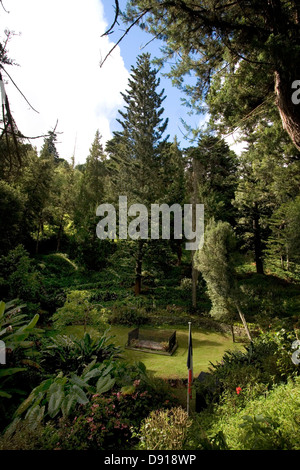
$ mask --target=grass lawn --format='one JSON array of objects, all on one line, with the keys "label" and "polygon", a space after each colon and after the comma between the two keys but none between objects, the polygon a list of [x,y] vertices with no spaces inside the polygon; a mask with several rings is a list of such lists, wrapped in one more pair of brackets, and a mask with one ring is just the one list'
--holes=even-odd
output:
[{"label": "grass lawn", "polygon": [[[186,364],[187,360],[188,340],[188,327],[159,327],[159,331],[168,329],[171,333],[175,329],[178,343],[178,347],[172,356],[167,356],[124,349],[123,358],[129,361],[135,362],[139,361],[143,362],[148,370],[152,372],[154,376],[170,379],[178,379],[187,378],[187,368]],[[194,376],[197,377],[201,371],[207,371],[210,364],[221,360],[225,351],[231,349],[243,349],[243,344],[239,343],[233,343],[231,336],[219,333],[214,333],[196,328],[192,330],[193,350],[193,364]],[[114,342],[124,348],[127,341],[128,333],[134,327],[111,326],[110,334],[114,336]],[[80,337],[83,333],[83,327],[79,326],[67,327],[65,333]],[[99,334],[95,329],[89,328],[87,331],[93,336]]]}]

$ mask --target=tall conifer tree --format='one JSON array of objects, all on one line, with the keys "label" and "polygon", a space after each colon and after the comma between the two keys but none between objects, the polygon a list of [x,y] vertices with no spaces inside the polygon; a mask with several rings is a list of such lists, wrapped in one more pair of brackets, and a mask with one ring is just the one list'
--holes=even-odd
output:
[{"label": "tall conifer tree", "polygon": [[[108,144],[107,148],[113,161],[117,166],[118,171],[114,173],[116,187],[119,195],[126,195],[128,199],[128,204],[141,203],[149,207],[151,203],[158,202],[161,196],[162,185],[159,176],[161,172],[161,155],[162,145],[167,140],[163,136],[169,120],[162,117],[164,110],[162,106],[164,99],[164,89],[158,93],[157,89],[160,83],[156,70],[151,68],[150,54],[143,54],[138,57],[136,67],[132,66],[128,90],[122,94],[125,104],[124,110],[118,111],[121,117],[117,120],[121,126],[122,130],[114,133],[114,138]],[[136,274],[135,293],[139,295],[141,288],[142,261],[144,252],[144,244],[145,240],[139,239],[136,258]]]}]

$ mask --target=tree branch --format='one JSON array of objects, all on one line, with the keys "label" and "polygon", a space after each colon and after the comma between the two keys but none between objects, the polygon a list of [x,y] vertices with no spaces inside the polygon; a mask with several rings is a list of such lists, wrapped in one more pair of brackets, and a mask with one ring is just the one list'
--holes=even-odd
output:
[{"label": "tree branch", "polygon": [[125,32],[117,42],[110,50],[100,64],[100,69],[111,54],[113,51],[120,43],[129,32],[132,28],[132,27],[136,25],[143,16],[150,11],[150,9],[146,9],[137,17],[135,21],[131,23],[131,25],[127,28]]},{"label": "tree branch", "polygon": [[6,74],[22,96],[30,107],[31,107],[32,110],[39,114],[39,112],[33,107],[25,96],[16,84],[10,75],[4,68],[1,64],[0,67]]},{"label": "tree branch", "polygon": [[112,30],[117,22],[120,10],[119,7],[119,1],[117,0],[115,0],[115,17],[113,22],[109,29],[103,34],[100,36],[102,37],[110,34]]},{"label": "tree branch", "polygon": [[4,1],[0,0],[0,3],[3,9],[6,13],[9,13],[5,8],[3,4],[3,2]]}]

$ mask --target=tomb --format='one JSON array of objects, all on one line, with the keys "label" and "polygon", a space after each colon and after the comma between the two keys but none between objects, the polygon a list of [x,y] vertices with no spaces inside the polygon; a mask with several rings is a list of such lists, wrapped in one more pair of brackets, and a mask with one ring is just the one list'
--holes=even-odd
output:
[{"label": "tomb", "polygon": [[140,328],[136,328],[128,333],[128,340],[126,345],[126,349],[130,349],[145,352],[164,355],[172,355],[177,348],[176,331],[171,332],[162,330],[147,329],[141,330]]}]

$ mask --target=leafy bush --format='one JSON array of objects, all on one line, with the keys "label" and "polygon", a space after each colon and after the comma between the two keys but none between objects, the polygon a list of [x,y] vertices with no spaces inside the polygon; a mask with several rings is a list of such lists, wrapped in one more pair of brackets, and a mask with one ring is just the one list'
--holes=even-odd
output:
[{"label": "leafy bush", "polygon": [[69,325],[99,326],[103,326],[101,315],[96,306],[90,303],[89,300],[90,292],[83,290],[75,290],[68,293],[66,301],[63,307],[59,308],[52,318],[54,328],[59,330]]},{"label": "leafy bush", "polygon": [[141,308],[142,309],[137,309],[133,307],[121,307],[123,308],[118,307],[118,308],[112,310],[112,314],[108,318],[108,322],[111,324],[117,324],[127,326],[139,326],[144,325],[150,322],[150,320],[146,313],[145,309]]},{"label": "leafy bush", "polygon": [[8,432],[13,432],[21,417],[25,417],[24,419],[33,427],[44,419],[49,420],[61,415],[67,418],[74,410],[75,406],[79,404],[86,405],[89,401],[91,395],[104,393],[112,388],[115,384],[115,380],[110,374],[113,368],[113,364],[97,364],[94,359],[85,369],[80,377],[75,374],[65,375],[61,372],[55,377],[51,377],[32,390],[30,394],[27,398],[19,407],[16,411],[14,420],[9,427]]},{"label": "leafy bush", "polygon": [[[245,346],[245,352],[228,351],[222,358],[222,362],[213,366],[214,374],[221,379],[227,377],[226,379],[228,382],[230,371],[237,367],[248,366],[249,371],[253,367],[260,371],[260,380],[266,383],[281,382],[298,373],[298,370],[291,360],[292,352],[292,344],[296,339],[296,334],[292,331],[281,330],[277,332],[264,333],[254,339],[252,344]],[[245,379],[245,384],[248,382]]]},{"label": "leafy bush", "polygon": [[78,270],[78,266],[74,262],[70,260],[67,254],[61,253],[51,253],[53,254],[44,255],[37,258],[40,262],[39,267],[41,268],[45,275],[65,276],[73,273]]},{"label": "leafy bush", "polygon": [[41,364],[48,373],[54,373],[60,371],[66,373],[71,371],[81,375],[82,371],[93,359],[98,363],[115,358],[119,357],[122,350],[111,341],[113,337],[108,335],[107,329],[100,338],[92,339],[88,333],[85,333],[83,338],[79,340],[65,335],[59,335],[53,338],[48,339],[42,350],[41,357]]},{"label": "leafy bush", "polygon": [[91,294],[90,299],[90,301],[93,302],[101,302],[99,301],[106,302],[113,301],[117,300],[120,294],[120,292],[111,291],[106,289],[106,290],[101,289],[97,289]]},{"label": "leafy bush", "polygon": [[293,315],[298,315],[299,309],[299,288],[298,283],[290,282],[277,276],[267,275],[261,275],[254,272],[251,276],[241,277],[240,282],[242,290],[245,295],[245,306],[248,316],[252,316],[264,326],[268,325],[274,317],[284,318]]},{"label": "leafy bush", "polygon": [[42,319],[47,321],[51,319],[52,315],[56,312],[56,310],[62,307],[66,301],[66,294],[64,289],[53,287],[46,287],[44,291],[45,292],[41,292],[40,299],[40,306],[42,310]]},{"label": "leafy bush", "polygon": [[44,427],[41,423],[37,424],[33,429],[26,420],[16,423],[14,433],[5,432],[0,438],[0,450],[42,450],[45,442],[45,439],[43,435],[44,431]]},{"label": "leafy bush", "polygon": [[5,354],[4,360],[5,364],[1,366],[0,373],[0,392],[1,404],[0,408],[1,426],[4,426],[11,417],[14,407],[18,406],[21,398],[27,393],[31,383],[39,379],[40,375],[40,366],[35,362],[36,346],[36,342],[44,332],[36,327],[39,317],[38,315],[29,321],[26,315],[21,313],[21,309],[25,306],[18,303],[14,300],[6,303],[0,301],[0,340],[4,342],[4,351],[1,352]]},{"label": "leafy bush", "polygon": [[214,415],[211,421],[212,425],[209,431],[213,433],[222,431],[225,435],[228,446],[232,450],[300,450],[300,437],[298,432],[300,423],[300,377],[297,377],[293,380],[289,380],[287,384],[281,384],[276,386],[271,390],[253,400],[249,400],[241,409],[232,413],[232,404],[229,402],[225,402],[220,406],[216,408]]},{"label": "leafy bush", "polygon": [[169,406],[169,401],[164,405],[161,401],[161,396],[156,394],[154,390],[150,392],[144,382],[140,380],[136,380],[129,386],[123,386],[121,390],[111,392],[109,396],[96,394],[93,395],[89,404],[81,409],[73,419],[66,422],[62,420],[58,428],[54,429],[51,425],[46,430],[50,438],[48,444],[49,448],[53,449],[70,450],[118,450],[131,448],[136,442],[135,432],[131,432],[132,429],[138,429],[142,420],[157,406]]},{"label": "leafy bush", "polygon": [[[293,363],[291,359],[293,351],[292,346],[293,342],[296,338],[295,333],[284,330],[276,332],[263,333],[258,337],[254,339],[252,344],[244,347],[244,351],[226,351],[222,358],[222,361],[211,365],[208,372],[201,382],[196,381],[195,386],[198,399],[202,409],[206,407],[210,409],[217,403],[230,402],[232,409],[240,408],[246,405],[248,401],[256,398],[267,391],[276,383],[286,382],[289,378],[299,374],[299,368]],[[242,392],[238,397],[236,392],[237,388],[241,388]]]},{"label": "leafy bush", "polygon": [[97,242],[91,237],[90,237],[88,232],[87,232],[74,244],[73,255],[77,260],[79,265],[84,267],[89,270],[99,271],[103,269],[106,265],[107,261],[110,256],[115,250],[115,243],[109,239],[103,240],[97,240]]},{"label": "leafy bush", "polygon": [[192,423],[188,416],[187,412],[180,407],[176,407],[168,410],[158,410],[152,411],[148,417],[142,423],[139,433],[137,434],[139,438],[139,449],[146,450],[182,450],[188,435],[188,430]]},{"label": "leafy bush", "polygon": [[[16,416],[24,416],[23,420],[15,419],[0,441],[0,449],[33,449],[100,450],[110,450],[131,448],[137,444],[137,439],[133,434],[138,430],[143,419],[147,417],[151,411],[158,409],[166,409],[176,406],[177,402],[166,383],[148,374],[143,363],[131,364],[122,361],[117,361],[104,366],[92,363],[80,377],[73,374],[65,375],[60,374],[45,381],[35,389],[20,407]],[[35,431],[39,432],[41,439],[39,439]],[[32,436],[33,443],[29,442]]]},{"label": "leafy bush", "polygon": [[22,245],[18,245],[17,247],[9,252],[7,256],[2,256],[0,259],[0,270],[2,277],[0,279],[0,286],[2,297],[14,298],[18,298],[24,301],[39,302],[40,292],[43,288],[42,283],[42,278],[35,266],[33,260],[31,260],[29,254]]}]

